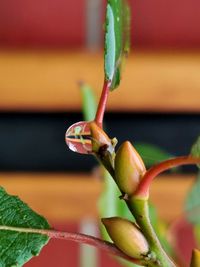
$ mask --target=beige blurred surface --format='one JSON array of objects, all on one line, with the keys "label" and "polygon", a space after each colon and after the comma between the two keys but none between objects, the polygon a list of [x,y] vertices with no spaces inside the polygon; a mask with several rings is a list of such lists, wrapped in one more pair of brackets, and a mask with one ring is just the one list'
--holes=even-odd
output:
[{"label": "beige blurred surface", "polygon": [[[27,203],[35,210],[53,221],[63,221],[65,220],[78,221],[85,217],[97,217],[98,213],[96,205],[102,189],[102,182],[101,182],[90,175],[80,174],[51,174],[15,173],[0,173],[0,184],[11,194],[17,195]],[[154,180],[151,190],[151,199],[158,209],[159,215],[168,222],[172,221],[182,214],[184,199],[194,180],[194,176],[169,175],[171,176],[163,176]]]},{"label": "beige blurred surface", "polygon": [[[95,90],[98,97],[100,93],[103,80],[103,57],[100,53],[96,54],[85,52],[10,52],[0,51],[0,110],[53,110],[57,111],[62,110],[80,110],[81,104],[81,98],[76,81],[83,80],[90,84]],[[115,91],[110,98],[108,105],[109,110],[134,111],[148,111],[171,112],[175,111],[200,112],[200,107],[199,101],[200,97],[200,81],[199,77],[200,61],[200,52],[193,53],[147,52],[134,52],[127,60],[120,89]]]}]

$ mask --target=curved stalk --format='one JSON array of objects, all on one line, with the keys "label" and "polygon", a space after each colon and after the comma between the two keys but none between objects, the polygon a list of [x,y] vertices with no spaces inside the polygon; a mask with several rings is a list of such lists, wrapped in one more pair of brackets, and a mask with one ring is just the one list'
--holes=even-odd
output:
[{"label": "curved stalk", "polygon": [[[148,200],[135,198],[133,197],[121,198],[125,200],[128,207],[133,216],[136,220],[137,223],[147,240],[149,244],[150,250],[149,258],[145,260],[144,258],[144,261],[143,266],[156,267],[174,267],[176,266],[171,260],[168,256],[163,249],[151,224],[149,217]],[[108,159],[103,157],[97,153],[96,156],[99,161],[106,167],[105,162],[108,164],[107,160],[108,162],[109,160],[109,165],[114,166],[114,155]],[[114,180],[115,180],[115,178],[114,167],[110,173]],[[109,171],[108,167],[107,170]]]},{"label": "curved stalk", "polygon": [[[146,259],[144,259],[144,266],[159,267],[157,266],[164,267],[174,267],[176,266],[171,260],[168,256],[163,249],[151,224],[149,217],[148,199],[145,197],[140,197],[133,195],[135,196],[126,196],[123,198],[136,221],[142,232],[146,238],[149,244],[150,251],[149,252],[149,257]],[[97,158],[105,167],[109,164],[112,168],[111,172],[107,167],[107,169],[115,181],[115,176],[114,163],[115,153],[110,157],[106,157],[106,153],[102,154],[101,155],[100,151],[95,154]],[[191,158],[189,161],[188,158],[184,161],[185,157],[181,157],[179,160],[175,160],[175,167],[177,163],[182,164],[183,162],[191,162]],[[172,159],[164,163],[165,168],[172,166]],[[155,171],[148,171],[146,172],[152,174],[151,178],[155,177],[157,170],[153,169]],[[163,169],[162,165],[164,164],[160,163],[161,168],[159,170]],[[150,178],[146,179],[150,181]],[[192,161],[194,164],[194,159]]]},{"label": "curved stalk", "polygon": [[181,157],[173,158],[162,162],[152,167],[146,172],[139,185],[137,190],[134,194],[135,197],[142,198],[148,198],[149,194],[149,190],[152,180],[161,173],[174,167],[181,166],[179,165],[184,165],[199,164],[200,162],[200,158],[196,158],[191,156],[183,156]]},{"label": "curved stalk", "polygon": [[147,240],[150,248],[150,251],[149,260],[152,261],[153,266],[171,267],[175,267],[176,266],[168,256],[162,247],[152,226],[149,217],[149,212],[148,201],[143,199],[139,199],[132,197],[131,199],[127,200],[127,204],[129,208],[134,216],[136,220],[136,221]]},{"label": "curved stalk", "polygon": [[100,239],[89,235],[81,234],[77,233],[65,232],[53,230],[39,229],[25,228],[6,226],[0,226],[0,230],[9,231],[14,231],[22,233],[28,233],[45,235],[52,239],[61,239],[82,243],[89,245],[94,246],[98,248],[115,256],[117,256],[134,263],[141,265],[140,261],[137,259],[132,258],[128,256],[118,249],[113,243],[106,241]]},{"label": "curved stalk", "polygon": [[97,111],[95,118],[95,120],[94,120],[98,125],[98,126],[102,128],[103,119],[105,111],[107,101],[109,92],[109,90],[111,83],[109,80],[108,82],[105,78],[104,83],[101,95],[98,106]]}]

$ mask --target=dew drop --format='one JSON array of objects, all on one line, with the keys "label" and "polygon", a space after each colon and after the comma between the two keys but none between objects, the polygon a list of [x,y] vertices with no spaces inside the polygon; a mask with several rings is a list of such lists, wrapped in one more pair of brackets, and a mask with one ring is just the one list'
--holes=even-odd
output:
[{"label": "dew drop", "polygon": [[90,122],[82,121],[80,122],[78,122],[70,126],[66,132],[65,139],[68,146],[71,151],[79,153],[84,154],[92,153],[92,143],[91,139]]}]

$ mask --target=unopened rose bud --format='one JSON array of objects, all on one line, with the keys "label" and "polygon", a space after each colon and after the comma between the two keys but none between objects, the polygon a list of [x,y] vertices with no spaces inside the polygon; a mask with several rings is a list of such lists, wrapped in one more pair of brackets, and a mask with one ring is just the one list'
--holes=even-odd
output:
[{"label": "unopened rose bud", "polygon": [[120,147],[116,154],[115,161],[115,172],[116,182],[121,191],[129,195],[133,194],[137,188],[137,187],[139,183],[143,177],[146,171],[145,165],[144,165],[143,161],[138,153],[129,141],[125,141]]},{"label": "unopened rose bud", "polygon": [[192,257],[190,267],[199,267],[200,265],[200,251],[196,249],[194,249],[192,253]]},{"label": "unopened rose bud", "polygon": [[147,241],[144,236],[140,230],[136,225],[129,221],[128,220],[117,217],[113,217],[111,218],[106,218],[102,219],[102,221],[110,237],[116,246],[123,252],[127,255],[136,259],[141,259],[146,255],[147,255],[149,251],[149,247]]}]

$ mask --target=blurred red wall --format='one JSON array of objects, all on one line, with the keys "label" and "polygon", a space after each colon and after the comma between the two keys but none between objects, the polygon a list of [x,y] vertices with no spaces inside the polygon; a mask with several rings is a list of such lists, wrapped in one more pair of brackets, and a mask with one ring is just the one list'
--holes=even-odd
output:
[{"label": "blurred red wall", "polygon": [[0,46],[23,47],[70,47],[83,45],[84,41],[85,23],[84,25],[85,15],[85,8],[84,0],[69,1],[65,0],[36,0],[32,1],[28,0],[4,0],[0,2]]},{"label": "blurred red wall", "polygon": [[[33,1],[27,0],[2,0],[0,3],[0,46],[23,47],[68,47],[83,46],[85,42],[86,26],[86,0],[78,0],[74,1],[66,0],[37,0]],[[200,19],[199,13],[200,7],[200,1],[196,0],[181,0],[176,1],[172,0],[151,0],[147,1],[137,0],[131,0],[132,14],[132,37],[134,46],[156,48],[164,47],[177,48],[200,48],[200,29],[199,31]],[[97,12],[105,13],[104,10],[97,10]]]}]

